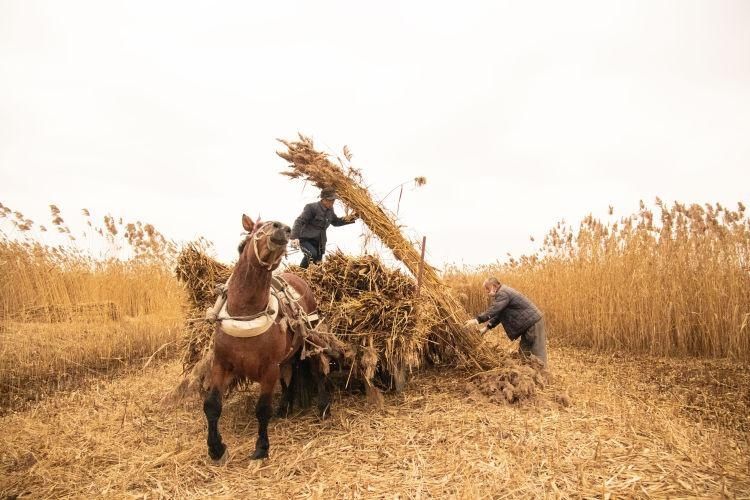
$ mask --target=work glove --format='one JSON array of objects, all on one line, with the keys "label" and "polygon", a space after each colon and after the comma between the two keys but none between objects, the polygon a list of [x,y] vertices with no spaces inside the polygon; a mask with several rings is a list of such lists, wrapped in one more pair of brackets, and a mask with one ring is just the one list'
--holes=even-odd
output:
[{"label": "work glove", "polygon": [[486,333],[489,330],[487,326],[483,326],[479,331],[480,335],[482,335]]},{"label": "work glove", "polygon": [[476,319],[472,319],[465,322],[464,326],[468,328],[469,327],[474,326],[479,324],[478,320]]}]

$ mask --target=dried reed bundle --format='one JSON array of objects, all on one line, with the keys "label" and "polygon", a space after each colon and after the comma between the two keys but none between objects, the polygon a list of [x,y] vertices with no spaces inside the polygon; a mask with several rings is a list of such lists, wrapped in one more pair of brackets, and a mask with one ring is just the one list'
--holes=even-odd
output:
[{"label": "dried reed bundle", "polygon": [[198,242],[191,242],[179,254],[175,271],[177,278],[184,283],[187,293],[188,299],[185,328],[181,348],[183,368],[188,371],[206,355],[209,350],[214,329],[214,325],[204,321],[195,321],[205,316],[206,309],[215,303],[217,285],[225,283],[231,274],[232,268],[217,261],[206,255],[206,246]]},{"label": "dried reed bundle", "polygon": [[[356,375],[369,385],[376,383],[385,388],[395,387],[400,389],[408,372],[418,368],[428,354],[428,348],[434,321],[428,321],[421,312],[428,310],[431,316],[436,313],[432,304],[422,298],[415,297],[416,286],[413,279],[397,270],[387,269],[377,257],[370,255],[351,257],[338,251],[331,254],[322,264],[312,266],[306,270],[295,267],[290,270],[299,275],[311,285],[318,303],[318,307],[329,331],[349,346],[349,350],[355,353]],[[377,373],[378,380],[372,381]]]},{"label": "dried reed bundle", "polygon": [[546,382],[549,378],[540,361],[532,358],[523,363],[507,363],[490,371],[478,373],[471,377],[472,384],[491,401],[497,403],[515,403],[533,397],[536,393],[538,388],[544,388]]}]

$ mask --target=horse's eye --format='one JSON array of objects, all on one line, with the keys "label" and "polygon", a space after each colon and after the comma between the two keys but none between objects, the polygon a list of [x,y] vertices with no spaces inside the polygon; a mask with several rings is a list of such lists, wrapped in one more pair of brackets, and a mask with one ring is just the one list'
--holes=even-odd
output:
[{"label": "horse's eye", "polygon": [[278,222],[274,222],[273,225],[274,228],[277,229],[281,226],[280,225]]}]

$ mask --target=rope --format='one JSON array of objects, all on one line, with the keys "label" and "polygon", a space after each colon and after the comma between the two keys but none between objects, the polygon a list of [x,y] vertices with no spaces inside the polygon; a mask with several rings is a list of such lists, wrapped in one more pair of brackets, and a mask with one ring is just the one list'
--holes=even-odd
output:
[{"label": "rope", "polygon": [[[260,254],[258,248],[258,241],[261,236],[265,236],[269,233],[265,230],[274,223],[270,221],[263,224],[264,225],[255,232],[252,237],[253,241],[253,247],[256,259],[259,263],[261,265],[265,267],[270,271],[272,271],[273,267],[279,264],[284,255],[283,253],[279,255],[277,259],[273,263],[268,263],[261,259]],[[272,242],[268,241],[267,243],[269,250],[273,251],[271,249]]]}]

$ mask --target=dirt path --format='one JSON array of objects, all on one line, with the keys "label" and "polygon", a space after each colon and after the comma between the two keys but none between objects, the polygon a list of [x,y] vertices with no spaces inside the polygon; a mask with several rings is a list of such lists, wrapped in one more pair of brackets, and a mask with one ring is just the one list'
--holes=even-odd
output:
[{"label": "dirt path", "polygon": [[[249,461],[257,429],[252,412],[247,410],[248,394],[233,395],[224,409],[221,430],[230,450],[230,461],[222,468],[206,464],[205,426],[200,403],[193,403],[174,409],[161,408],[157,402],[178,377],[180,367],[172,363],[50,399],[29,410],[3,417],[2,456],[0,464],[0,496],[62,497],[98,495],[152,497],[193,497],[209,495],[283,497],[445,496],[480,497],[599,496],[604,495],[750,497],[750,467],[747,437],[741,415],[736,417],[741,425],[729,426],[722,420],[702,419],[684,411],[684,401],[665,390],[652,392],[664,377],[650,378],[627,361],[599,364],[599,358],[574,350],[554,349],[555,381],[534,403],[519,407],[497,406],[471,393],[462,373],[426,373],[411,383],[403,394],[387,396],[383,410],[371,411],[360,397],[342,394],[336,398],[332,419],[322,423],[309,414],[271,422],[271,460],[261,462]],[[551,397],[561,389],[567,390],[573,404],[565,408]]]}]

